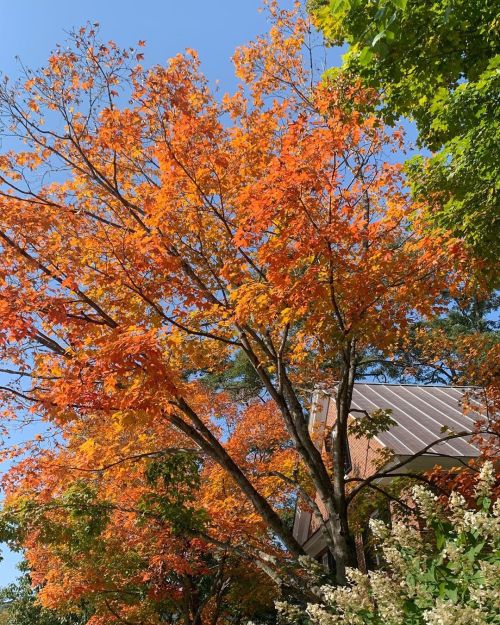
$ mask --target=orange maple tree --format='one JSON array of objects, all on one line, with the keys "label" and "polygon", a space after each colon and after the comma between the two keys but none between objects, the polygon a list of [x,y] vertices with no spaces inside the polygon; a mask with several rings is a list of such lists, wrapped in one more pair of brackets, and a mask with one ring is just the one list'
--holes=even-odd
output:
[{"label": "orange maple tree", "polygon": [[[253,553],[259,558],[264,549],[269,560],[283,555],[267,534],[265,524],[215,463],[201,460],[198,450],[179,446],[183,442],[166,429],[161,421],[133,429],[124,428],[120,418],[102,423],[100,414],[82,421],[70,421],[57,432],[65,441],[51,449],[38,449],[6,476],[4,485],[11,494],[4,515],[4,536],[16,547],[23,546],[32,582],[39,588],[38,597],[46,608],[69,614],[85,611],[92,614],[88,624],[95,625],[126,621],[153,624],[178,621],[194,625],[224,623],[269,612],[278,587],[266,582],[264,571],[255,564]],[[228,447],[254,471],[269,471],[279,463],[281,471],[289,460],[290,450],[286,433],[267,406],[258,415],[268,414],[265,438],[259,421],[251,423],[244,443],[236,430],[228,438]],[[273,504],[280,507],[286,494],[266,479],[259,480],[259,486]],[[255,408],[251,405],[238,426],[255,417]]]},{"label": "orange maple tree", "polygon": [[[234,59],[240,85],[236,92],[217,100],[200,70],[197,54],[190,50],[161,66],[142,68],[142,52],[100,42],[93,26],[74,33],[70,47],[57,48],[42,71],[27,71],[22,85],[1,85],[0,107],[10,133],[21,145],[0,157],[0,356],[13,380],[3,390],[5,417],[25,411],[60,428],[65,436],[49,466],[57,462],[65,467],[59,482],[50,470],[26,469],[37,475],[32,492],[53,496],[76,467],[92,469],[118,461],[122,473],[102,485],[104,500],[134,496],[128,459],[172,447],[194,449],[203,460],[201,498],[218,529],[212,537],[255,554],[255,561],[265,568],[267,557],[303,554],[281,512],[290,488],[306,499],[309,487],[317,492],[329,517],[319,521],[337,562],[337,581],[345,582],[345,566],[352,562],[343,467],[348,414],[356,372],[367,348],[389,355],[404,338],[412,321],[443,310],[442,290],[464,289],[471,263],[458,240],[426,229],[425,208],[410,201],[400,166],[387,161],[387,151],[400,149],[401,133],[389,133],[375,116],[363,112],[376,95],[355,84],[323,81],[306,54],[310,25],[297,8],[285,12],[270,2],[270,33],[236,52]],[[308,432],[307,396],[314,383],[338,381],[333,474]],[[248,405],[204,382],[205,374],[223,374],[241,353],[257,374],[263,395]],[[27,547],[46,583],[55,575],[57,556],[47,556],[34,533]],[[8,495],[13,508],[20,491],[14,480]],[[147,549],[156,540],[137,530]]]}]

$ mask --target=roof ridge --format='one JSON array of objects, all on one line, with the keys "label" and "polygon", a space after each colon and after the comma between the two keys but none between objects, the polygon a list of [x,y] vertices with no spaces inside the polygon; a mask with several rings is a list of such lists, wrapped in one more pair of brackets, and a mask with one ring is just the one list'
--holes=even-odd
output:
[{"label": "roof ridge", "polygon": [[[354,382],[354,386],[366,385],[367,386],[403,386],[423,388],[459,389],[480,389],[483,387],[476,385],[458,385],[432,384],[410,383],[386,382]],[[332,386],[327,387],[320,384],[315,387],[314,390],[326,392],[326,393],[334,389],[338,386],[338,382],[334,382]]]},{"label": "roof ridge", "polygon": [[426,388],[455,388],[459,389],[464,388],[478,389],[482,387],[471,385],[456,385],[434,384],[405,383],[389,382],[355,382],[354,385],[366,385],[389,386],[406,386]]}]

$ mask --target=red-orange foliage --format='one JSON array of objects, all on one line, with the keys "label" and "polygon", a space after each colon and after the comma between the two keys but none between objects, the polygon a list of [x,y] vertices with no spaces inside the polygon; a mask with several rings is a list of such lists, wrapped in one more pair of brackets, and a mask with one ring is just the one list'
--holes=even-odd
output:
[{"label": "red-orange foliage", "polygon": [[[361,113],[375,95],[351,84],[323,82],[305,66],[302,52],[308,25],[296,12],[282,12],[271,2],[274,24],[269,35],[236,52],[235,65],[242,86],[219,102],[211,92],[192,50],[148,71],[136,63],[143,55],[98,42],[92,28],[74,34],[72,48],[58,48],[42,71],[28,74],[24,85],[11,92],[3,85],[0,100],[13,134],[27,142],[22,150],[1,155],[0,236],[0,349],[7,369],[22,371],[22,383],[5,394],[6,416],[24,409],[61,428],[64,438],[52,453],[35,456],[15,472],[8,500],[15,508],[21,488],[40,501],[48,501],[83,472],[132,456],[172,447],[194,448],[203,457],[201,502],[210,515],[212,537],[251,554],[284,555],[282,544],[294,555],[302,552],[280,515],[298,464],[320,495],[331,518],[324,528],[336,551],[340,582],[348,559],[343,475],[329,473],[309,436],[303,390],[323,379],[340,378],[339,429],[345,436],[350,386],[363,349],[377,349],[388,355],[405,336],[412,319],[440,311],[442,290],[463,287],[468,262],[458,241],[426,229],[421,207],[410,202],[400,166],[386,162],[384,151],[399,147],[400,135],[390,135],[374,116]],[[42,595],[49,604],[83,594],[102,583],[128,584],[126,568],[112,565],[111,553],[136,553],[151,575],[161,560],[177,570],[196,565],[210,541],[189,543],[189,566],[178,554],[177,538],[136,525],[132,514],[115,509],[104,541],[110,557],[102,570],[89,561],[66,564],[32,532],[26,539],[28,558],[46,585]],[[243,352],[260,377],[266,399],[244,407],[224,392],[209,391],[201,374],[225,371],[236,352]],[[145,487],[140,462],[121,463],[94,478],[99,495],[120,507],[133,506]],[[322,369],[325,362],[333,363],[333,374]],[[335,457],[343,467],[341,444]]]},{"label": "red-orange foliage", "polygon": [[[265,549],[269,556],[283,557],[281,551],[270,542],[265,525],[224,472],[213,462],[205,461],[202,467],[200,488],[180,481],[163,487],[147,482],[144,461],[161,461],[188,448],[178,449],[183,440],[166,429],[162,421],[125,428],[121,415],[103,423],[99,415],[65,424],[61,429],[65,443],[54,450],[41,451],[16,467],[10,478],[9,508],[18,521],[33,583],[40,586],[39,599],[50,609],[74,611],[83,599],[95,613],[90,624],[115,622],[115,616],[134,622],[158,623],[161,614],[177,614],[190,623],[216,622],[215,615],[223,623],[230,614],[251,617],[254,610],[270,609],[276,589],[263,579],[264,574],[253,562],[252,553]],[[246,443],[236,431],[228,436],[227,445],[248,471],[270,471],[277,466],[285,472],[292,452],[285,447],[286,433],[268,405],[258,412],[253,404],[242,417],[238,429],[251,418],[250,431],[254,431]],[[173,527],[171,521],[156,514],[156,508],[146,505],[148,495],[168,496],[164,489],[195,490],[186,505],[194,511],[204,510],[208,521],[196,531]],[[268,478],[255,479],[262,492],[276,505],[282,504],[287,493]],[[268,426],[258,419],[268,415]]]},{"label": "red-orange foliage", "polygon": [[[469,507],[474,509],[477,505],[477,496],[474,491],[477,481],[480,465],[478,462],[471,462],[469,467],[462,467],[450,470],[446,470],[439,467],[436,467],[431,471],[426,474],[432,485],[437,488],[441,495],[442,504],[446,505],[447,496],[453,492],[460,493],[466,500]],[[496,483],[492,490],[491,496],[493,501],[497,500],[500,493],[500,473],[496,472]]]}]

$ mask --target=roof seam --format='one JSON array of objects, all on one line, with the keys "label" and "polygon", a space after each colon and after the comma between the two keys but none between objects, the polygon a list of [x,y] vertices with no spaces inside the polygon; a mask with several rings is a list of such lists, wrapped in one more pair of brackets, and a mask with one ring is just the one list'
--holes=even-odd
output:
[{"label": "roof seam", "polygon": [[[426,417],[431,421],[437,424],[441,428],[445,426],[445,424],[436,419],[429,414],[425,411],[413,405],[408,401],[401,396],[401,400],[415,409]],[[461,450],[454,445],[452,441],[448,441],[444,443],[438,443],[440,444],[449,446],[455,453],[461,454]],[[434,409],[427,402],[413,393],[413,395],[417,397],[422,402],[429,406],[432,411]],[[435,433],[424,425],[421,425],[430,432],[432,436],[435,436]],[[444,418],[448,417],[445,415],[440,415]],[[389,388],[389,392],[393,392]],[[457,423],[452,418],[451,420]]]}]

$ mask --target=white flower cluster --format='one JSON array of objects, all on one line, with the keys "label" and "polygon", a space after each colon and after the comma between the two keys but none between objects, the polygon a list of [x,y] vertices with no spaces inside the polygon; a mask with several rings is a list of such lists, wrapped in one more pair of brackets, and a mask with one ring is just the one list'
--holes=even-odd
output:
[{"label": "white flower cluster", "polygon": [[495,483],[495,475],[494,468],[492,462],[485,462],[482,467],[480,472],[478,481],[475,489],[475,493],[477,498],[481,498],[488,497]]},{"label": "white flower cluster", "polygon": [[423,485],[418,485],[413,488],[413,497],[417,503],[423,517],[430,521],[439,518],[442,514],[442,510],[438,503],[438,497],[434,495]]},{"label": "white flower cluster", "polygon": [[450,601],[438,600],[433,608],[424,612],[424,622],[428,625],[485,625],[493,621],[485,620],[485,614],[478,608],[470,606],[463,606],[454,604]]},{"label": "white flower cluster", "polygon": [[354,569],[348,570],[348,585],[343,587],[325,586],[313,589],[319,601],[309,604],[305,609],[285,603],[277,605],[281,621],[288,624],[307,623],[311,625],[404,625],[416,623],[428,625],[500,625],[500,503],[491,504],[490,497],[495,478],[492,463],[484,463],[475,488],[478,509],[468,509],[464,498],[456,493],[451,494],[446,511],[434,495],[424,487],[416,486],[413,494],[426,525],[426,531],[421,533],[414,527],[397,522],[390,528],[378,520],[370,522],[371,530],[383,556],[385,567],[379,571],[372,571],[365,575]]}]

